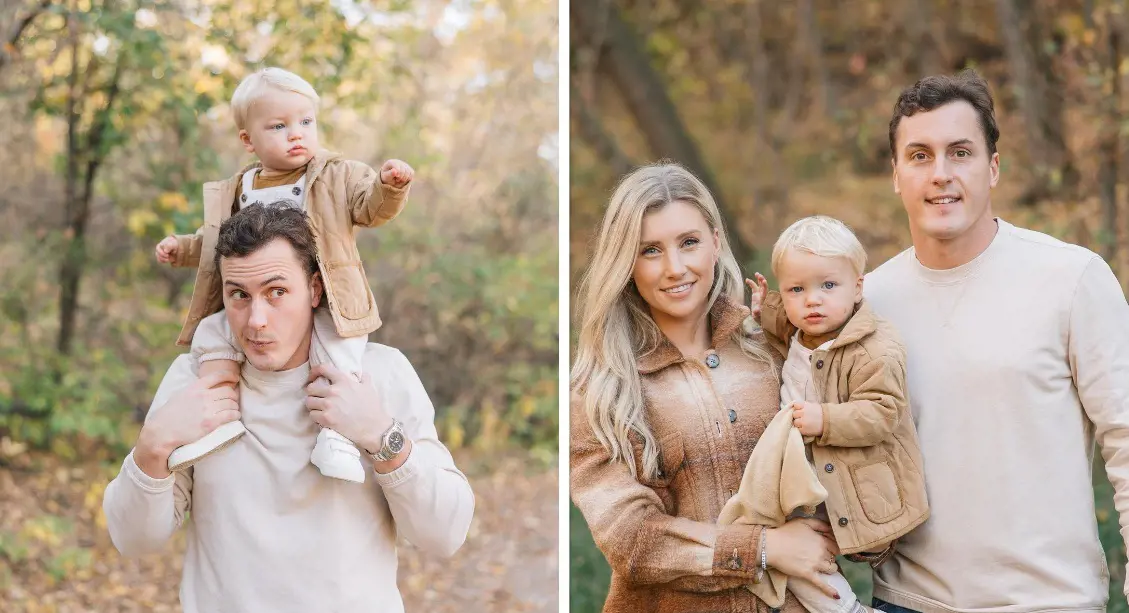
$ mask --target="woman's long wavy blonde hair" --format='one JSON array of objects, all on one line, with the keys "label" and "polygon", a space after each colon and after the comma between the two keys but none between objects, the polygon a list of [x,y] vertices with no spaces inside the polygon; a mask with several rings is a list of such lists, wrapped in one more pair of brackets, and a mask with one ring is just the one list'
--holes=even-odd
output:
[{"label": "woman's long wavy blonde hair", "polygon": [[[612,462],[622,460],[628,465],[633,476],[639,475],[629,437],[633,430],[644,440],[642,474],[647,478],[655,478],[659,469],[659,449],[645,416],[640,375],[637,369],[636,355],[656,349],[662,336],[646,304],[631,281],[644,214],[678,201],[692,205],[702,214],[711,230],[716,230],[720,238],[719,257],[708,301],[709,309],[722,296],[741,302],[744,294],[741,272],[728,243],[722,220],[714,200],[704,184],[682,166],[672,163],[660,163],[635,169],[620,181],[604,214],[591,262],[579,285],[578,296],[580,328],[576,358],[571,375],[571,388],[581,395],[586,416],[597,438],[610,454]],[[749,339],[744,328],[737,328],[732,338],[747,354],[775,368],[774,363],[766,350]]]}]

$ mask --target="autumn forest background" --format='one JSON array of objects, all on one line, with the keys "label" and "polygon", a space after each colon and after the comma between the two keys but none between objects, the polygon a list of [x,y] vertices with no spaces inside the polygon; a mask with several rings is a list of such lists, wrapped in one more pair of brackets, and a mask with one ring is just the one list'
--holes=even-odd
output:
[{"label": "autumn forest background", "polygon": [[390,156],[406,160],[417,169],[409,206],[395,222],[357,235],[385,324],[371,339],[400,348],[417,369],[437,408],[437,427],[471,480],[479,505],[467,544],[452,561],[431,560],[404,546],[399,580],[409,610],[555,611],[557,595],[557,248],[557,5],[543,0],[15,0],[0,5],[0,184],[0,457],[0,601],[5,611],[174,611],[178,607],[181,539],[159,556],[125,561],[111,547],[101,514],[102,491],[132,445],[158,382],[177,353],[176,339],[192,289],[193,272],[156,264],[154,244],[170,232],[193,232],[202,221],[201,184],[233,174],[253,159],[239,146],[227,101],[240,79],[261,66],[280,66],[301,74],[320,92],[322,144],[375,167]]},{"label": "autumn forest background", "polygon": [[[993,195],[993,208],[1007,220],[1089,248],[1106,257],[1123,283],[1129,287],[1129,230],[1126,77],[1129,72],[1129,8],[1124,0],[906,0],[902,2],[806,0],[791,2],[724,0],[706,3],[621,0],[570,0],[570,270],[573,289],[588,260],[590,241],[616,180],[635,165],[669,157],[689,167],[709,185],[726,219],[729,238],[745,271],[768,271],[768,256],[777,234],[796,218],[817,213],[834,215],[851,225],[865,245],[873,268],[911,244],[903,210],[891,187],[888,121],[899,92],[925,75],[975,68],[989,81],[996,100],[1002,177]],[[606,593],[609,570],[575,507],[570,510],[572,611],[599,611]],[[1129,611],[1122,594],[1126,559],[1110,486],[1098,461],[1094,473],[1097,517],[1110,568],[1110,611]],[[848,576],[862,595],[870,595],[869,571],[847,563]]]}]

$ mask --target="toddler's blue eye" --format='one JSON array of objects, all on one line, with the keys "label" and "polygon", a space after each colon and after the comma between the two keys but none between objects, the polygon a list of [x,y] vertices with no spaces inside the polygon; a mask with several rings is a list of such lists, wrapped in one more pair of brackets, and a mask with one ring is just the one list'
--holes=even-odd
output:
[{"label": "toddler's blue eye", "polygon": [[838,284],[832,281],[826,281],[828,282],[824,282],[823,287],[824,289],[829,290],[834,289],[837,285]]},{"label": "toddler's blue eye", "polygon": [[791,288],[787,291],[794,293],[799,293],[803,291],[803,288],[799,286],[796,286]]}]

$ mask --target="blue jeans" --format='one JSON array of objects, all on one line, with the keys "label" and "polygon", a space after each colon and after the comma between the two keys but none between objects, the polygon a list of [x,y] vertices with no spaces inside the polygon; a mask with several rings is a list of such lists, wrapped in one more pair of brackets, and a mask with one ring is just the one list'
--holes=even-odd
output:
[{"label": "blue jeans", "polygon": [[872,603],[872,607],[877,610],[886,613],[919,613],[910,609],[889,603],[877,598],[873,598]]}]

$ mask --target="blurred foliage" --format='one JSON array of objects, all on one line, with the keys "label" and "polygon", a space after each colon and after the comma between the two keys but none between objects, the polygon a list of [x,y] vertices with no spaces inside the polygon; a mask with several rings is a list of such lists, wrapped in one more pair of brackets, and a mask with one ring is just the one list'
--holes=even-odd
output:
[{"label": "blurred foliage", "polygon": [[[118,459],[132,444],[157,384],[174,357],[186,349],[174,345],[186,309],[195,273],[156,264],[153,245],[169,232],[190,233],[202,222],[202,183],[230,176],[252,160],[238,142],[227,101],[240,79],[261,66],[281,66],[306,77],[319,92],[323,145],[376,167],[392,156],[412,163],[417,173],[407,211],[386,227],[358,232],[358,241],[385,324],[371,340],[398,347],[413,363],[436,405],[440,433],[449,444],[490,450],[518,445],[551,463],[557,442],[557,18],[555,5],[533,0],[367,1],[81,0],[65,3],[23,1],[0,9],[0,33],[32,14],[20,37],[4,47],[10,61],[0,64],[0,110],[14,120],[0,139],[0,175],[7,189],[0,196],[0,448],[11,455],[34,446],[59,455]],[[64,317],[59,302],[64,253],[77,248],[82,252],[73,344],[68,352],[55,350]],[[62,555],[59,569],[82,564],[81,558]],[[88,184],[89,206],[81,205]]]},{"label": "blurred foliage", "polygon": [[[728,0],[707,3],[571,0],[570,271],[572,289],[587,264],[594,233],[615,182],[633,165],[671,158],[710,178],[730,233],[750,247],[743,270],[768,272],[768,255],[779,232],[798,217],[829,214],[849,223],[867,249],[872,269],[911,244],[903,207],[891,187],[888,121],[899,92],[923,76],[974,67],[990,82],[1000,131],[1001,181],[993,192],[993,210],[1008,221],[1087,247],[1105,256],[1124,284],[1129,284],[1129,216],[1125,137],[1129,129],[1124,94],[1129,68],[1124,47],[1129,37],[1129,13],[1121,2],[1013,1],[933,0],[775,3]],[[571,599],[574,612],[599,611],[606,593],[609,572],[577,509],[571,509]],[[1097,520],[1111,570],[1109,611],[1129,612],[1122,593],[1126,555],[1109,484],[1098,467],[1094,470]],[[845,562],[845,572],[862,595],[871,593],[867,567]],[[664,95],[674,110],[663,115]]]}]

